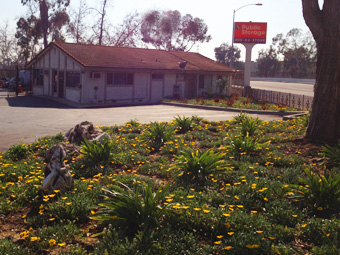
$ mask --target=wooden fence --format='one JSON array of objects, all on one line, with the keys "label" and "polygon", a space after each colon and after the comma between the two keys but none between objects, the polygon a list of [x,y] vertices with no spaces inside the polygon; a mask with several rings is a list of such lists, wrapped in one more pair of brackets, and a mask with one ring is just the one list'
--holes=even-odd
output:
[{"label": "wooden fence", "polygon": [[250,95],[253,99],[257,101],[261,101],[273,103],[284,106],[295,108],[298,110],[308,111],[311,110],[312,105],[313,101],[313,97],[304,95],[300,95],[289,93],[280,92],[264,90],[256,89],[251,89],[250,94]]}]

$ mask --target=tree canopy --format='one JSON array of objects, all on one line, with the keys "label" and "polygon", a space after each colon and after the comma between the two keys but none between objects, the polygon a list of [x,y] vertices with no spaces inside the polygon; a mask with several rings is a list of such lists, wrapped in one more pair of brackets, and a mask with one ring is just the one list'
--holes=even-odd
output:
[{"label": "tree canopy", "polygon": [[195,18],[189,14],[182,16],[179,11],[175,10],[176,11],[150,11],[144,15],[141,27],[142,40],[146,43],[150,44],[159,49],[174,50],[189,51],[195,44],[200,43],[209,42],[212,36],[207,35],[208,27],[201,18]]},{"label": "tree canopy", "polygon": [[233,64],[233,68],[238,69],[244,69],[244,63],[240,61],[240,53],[241,53],[240,49],[236,46],[233,47],[227,43],[223,43],[218,47],[214,48],[215,53],[215,57],[217,61],[217,62],[231,66],[231,61]]}]

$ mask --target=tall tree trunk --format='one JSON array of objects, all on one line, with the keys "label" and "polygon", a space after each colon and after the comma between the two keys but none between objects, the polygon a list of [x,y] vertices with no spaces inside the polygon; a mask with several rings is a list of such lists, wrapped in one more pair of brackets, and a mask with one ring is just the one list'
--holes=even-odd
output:
[{"label": "tall tree trunk", "polygon": [[48,44],[47,35],[48,37],[48,29],[49,25],[48,16],[48,7],[46,1],[47,0],[42,0],[39,5],[40,9],[40,14],[42,30],[43,34],[44,46],[46,48]]},{"label": "tall tree trunk", "polygon": [[340,0],[324,0],[324,5],[321,11],[317,0],[302,0],[304,18],[313,35],[317,45],[317,59],[316,80],[312,110],[309,123],[306,134],[306,139],[312,142],[331,144],[335,144],[340,138],[340,43],[340,32],[339,28],[340,24]]},{"label": "tall tree trunk", "polygon": [[103,32],[104,28],[104,23],[106,12],[105,8],[106,9],[107,0],[104,0],[103,5],[102,11],[101,14],[100,32],[99,39],[99,45],[102,45]]}]

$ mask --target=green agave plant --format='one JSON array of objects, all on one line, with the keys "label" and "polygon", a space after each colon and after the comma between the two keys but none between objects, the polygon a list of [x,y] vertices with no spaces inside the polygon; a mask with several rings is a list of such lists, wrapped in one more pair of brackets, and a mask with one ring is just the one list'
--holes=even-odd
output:
[{"label": "green agave plant", "polygon": [[226,147],[231,150],[235,157],[240,158],[240,156],[244,155],[248,155],[255,151],[260,149],[270,143],[270,141],[264,142],[262,142],[262,138],[258,138],[250,137],[248,133],[244,136],[236,136],[231,138],[230,144]]},{"label": "green agave plant", "polygon": [[334,172],[329,175],[321,175],[313,173],[310,169],[305,169],[304,171],[308,177],[305,179],[300,177],[299,180],[305,186],[297,185],[292,185],[288,186],[295,192],[290,198],[295,198],[300,200],[304,200],[312,206],[319,210],[335,210],[339,209],[340,197],[340,175]]},{"label": "green agave plant", "polygon": [[177,133],[182,134],[187,132],[191,130],[192,130],[193,126],[193,119],[185,116],[181,117],[178,114],[175,118],[174,122],[177,127]]},{"label": "green agave plant", "polygon": [[100,164],[105,164],[109,162],[113,151],[114,151],[116,147],[112,141],[113,140],[106,139],[100,143],[101,142],[92,141],[88,141],[86,138],[82,143],[82,147],[81,152],[85,157],[85,158],[90,164],[94,166]]},{"label": "green agave plant", "polygon": [[141,141],[142,141],[149,144],[153,149],[153,150],[158,151],[164,144],[172,139],[175,133],[174,131],[174,127],[165,122],[151,122],[144,132],[142,134]]},{"label": "green agave plant", "polygon": [[101,224],[106,225],[110,224],[114,227],[118,227],[127,231],[131,236],[141,230],[144,232],[151,233],[159,224],[161,218],[165,212],[167,207],[161,207],[161,201],[163,200],[167,186],[160,188],[155,192],[153,192],[153,188],[148,185],[142,187],[141,192],[138,186],[132,189],[120,182],[121,187],[115,186],[114,185],[113,190],[104,190],[105,193],[103,202],[98,205],[101,206],[100,210],[94,214],[91,218],[97,221]]},{"label": "green agave plant", "polygon": [[191,181],[198,182],[206,182],[211,175],[220,174],[227,168],[227,165],[223,159],[220,159],[225,155],[221,153],[216,153],[211,149],[204,152],[200,150],[187,149],[187,150],[181,152],[179,156],[176,156],[175,164],[173,167],[181,170],[181,173],[179,174],[179,178],[184,181],[191,182]]},{"label": "green agave plant", "polygon": [[325,157],[326,159],[326,164],[328,164],[335,167],[340,167],[340,138],[338,141],[338,144],[334,146],[326,145],[322,147],[322,151],[321,155]]}]

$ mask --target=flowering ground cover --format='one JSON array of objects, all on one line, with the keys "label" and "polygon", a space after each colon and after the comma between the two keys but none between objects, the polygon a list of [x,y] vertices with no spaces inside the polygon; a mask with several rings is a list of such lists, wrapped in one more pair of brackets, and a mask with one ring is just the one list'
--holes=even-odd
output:
[{"label": "flowering ground cover", "polygon": [[84,141],[80,151],[67,156],[67,162],[70,166],[76,182],[74,187],[63,194],[58,189],[49,195],[43,194],[40,189],[44,174],[43,157],[49,147],[62,141],[62,135],[42,138],[34,144],[15,145],[0,155],[0,254],[191,254],[340,254],[340,180],[337,167],[326,152],[321,156],[322,147],[305,144],[300,140],[306,129],[306,119],[266,122],[241,114],[230,121],[210,122],[197,117],[178,117],[171,123],[152,123],[141,125],[134,119],[122,126],[100,127],[112,137],[101,144]]},{"label": "flowering ground cover", "polygon": [[284,112],[287,111],[297,111],[297,108],[288,107],[282,104],[275,104],[264,101],[258,102],[249,97],[239,97],[235,95],[230,98],[222,98],[218,97],[214,98],[207,98],[187,99],[181,100],[171,99],[166,99],[163,101],[168,102],[182,103],[187,104],[198,105],[215,106],[229,108],[247,109],[256,110],[263,110]]}]

